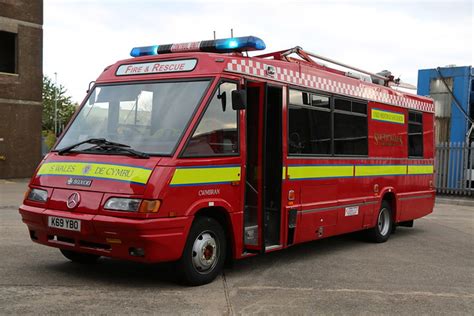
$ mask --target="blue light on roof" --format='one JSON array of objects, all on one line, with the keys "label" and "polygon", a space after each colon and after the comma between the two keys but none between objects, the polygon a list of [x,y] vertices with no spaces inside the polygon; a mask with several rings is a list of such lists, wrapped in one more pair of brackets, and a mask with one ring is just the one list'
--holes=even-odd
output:
[{"label": "blue light on roof", "polygon": [[229,48],[237,48],[238,46],[238,41],[237,41],[233,39],[231,40],[229,40],[228,45]]},{"label": "blue light on roof", "polygon": [[133,48],[130,54],[133,57],[137,57],[151,55],[157,55],[159,46],[157,45],[153,45],[155,46],[137,47]]},{"label": "blue light on roof", "polygon": [[248,36],[244,37],[241,37],[215,40],[215,46],[216,52],[229,52],[238,51],[242,52],[243,51],[262,50],[266,48],[265,43],[260,38],[252,36]]},{"label": "blue light on roof", "polygon": [[245,37],[239,37],[222,39],[212,40],[208,40],[197,42],[184,43],[160,45],[141,47],[137,47],[133,48],[130,54],[133,57],[137,57],[151,55],[185,52],[202,52],[225,53],[251,51],[258,50],[262,50],[266,48],[265,43],[260,38],[252,36],[247,36]]}]

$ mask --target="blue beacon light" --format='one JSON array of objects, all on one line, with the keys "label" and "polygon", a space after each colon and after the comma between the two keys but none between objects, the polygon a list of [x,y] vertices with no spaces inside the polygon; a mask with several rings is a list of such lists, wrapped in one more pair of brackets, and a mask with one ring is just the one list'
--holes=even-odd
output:
[{"label": "blue beacon light", "polygon": [[228,42],[228,48],[237,48],[238,46],[238,41],[234,39],[230,40]]},{"label": "blue beacon light", "polygon": [[260,38],[252,36],[248,36],[244,37],[239,37],[204,41],[187,43],[175,44],[157,45],[133,48],[130,54],[132,57],[136,57],[180,52],[208,52],[221,53],[240,52],[247,51],[262,50],[266,48],[265,43]]},{"label": "blue beacon light", "polygon": [[215,40],[215,52],[229,52],[238,51],[240,52],[245,51],[262,50],[266,48],[265,43],[260,38],[252,36],[245,37],[231,38],[225,39],[221,39]]},{"label": "blue beacon light", "polygon": [[151,55],[156,55],[159,47],[158,45],[153,45],[155,46],[137,47],[133,48],[130,54],[133,57],[137,57]]}]

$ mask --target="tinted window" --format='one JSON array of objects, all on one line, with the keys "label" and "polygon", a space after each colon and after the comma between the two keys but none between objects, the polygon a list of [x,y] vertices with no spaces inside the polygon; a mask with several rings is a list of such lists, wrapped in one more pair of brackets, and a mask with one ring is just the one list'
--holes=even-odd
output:
[{"label": "tinted window", "polygon": [[367,114],[367,104],[363,103],[356,102],[352,102],[352,112],[364,114]]},{"label": "tinted window", "polygon": [[334,101],[335,106],[334,113],[334,155],[368,155],[368,142],[367,111],[367,104],[354,101],[336,98]]},{"label": "tinted window", "polygon": [[[231,92],[237,89],[236,83],[222,83],[212,98],[207,108],[191,138],[184,152],[184,156],[209,156],[235,154],[238,153],[238,146],[237,111],[232,109]],[[222,103],[222,97],[226,100],[226,105],[224,110]]]},{"label": "tinted window", "polygon": [[367,114],[367,104],[350,100],[342,99],[335,99],[334,104],[335,110],[338,110],[350,112],[365,114]]},{"label": "tinted window", "polygon": [[[288,138],[289,150],[289,154],[294,154],[341,155],[368,155],[368,140],[367,103],[341,98],[334,98],[334,108],[331,107],[331,98],[327,96],[294,90],[290,90],[289,121],[289,133]],[[310,100],[309,105],[306,104],[306,100]]]},{"label": "tinted window", "polygon": [[[325,96],[305,93],[300,91],[290,90],[289,125],[289,133],[288,138],[290,154],[325,154],[327,155],[331,153],[331,114],[329,110],[330,106],[329,98]],[[301,106],[307,100],[311,100],[311,106]],[[293,100],[296,104],[292,104]]]},{"label": "tinted window", "polygon": [[289,97],[290,104],[297,105],[310,105],[309,98],[309,93],[304,92],[295,90],[290,90]]},{"label": "tinted window", "polygon": [[311,105],[314,106],[323,108],[330,109],[330,106],[329,97],[326,96],[316,95],[313,94],[311,100],[312,98],[312,102]]},{"label": "tinted window", "polygon": [[343,99],[335,99],[334,104],[336,110],[351,111],[351,101]]},{"label": "tinted window", "polygon": [[289,154],[331,154],[331,120],[329,111],[322,111],[290,106],[289,111]]},{"label": "tinted window", "polygon": [[354,115],[347,113],[342,113],[334,112],[334,151],[336,155],[368,155],[367,128],[367,117]]},{"label": "tinted window", "polygon": [[423,132],[422,117],[422,113],[420,112],[409,111],[408,130],[408,143],[409,147],[408,152],[410,157],[423,157]]}]

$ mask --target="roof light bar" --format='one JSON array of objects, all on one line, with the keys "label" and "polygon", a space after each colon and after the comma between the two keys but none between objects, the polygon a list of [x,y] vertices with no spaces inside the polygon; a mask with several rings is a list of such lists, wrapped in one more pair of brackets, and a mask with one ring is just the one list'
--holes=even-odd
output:
[{"label": "roof light bar", "polygon": [[174,44],[158,45],[142,47],[136,47],[132,49],[130,55],[134,57],[181,52],[210,52],[221,53],[240,52],[247,51],[262,50],[266,48],[265,43],[260,38],[252,36],[247,36],[245,37],[239,37],[222,39],[183,43]]}]

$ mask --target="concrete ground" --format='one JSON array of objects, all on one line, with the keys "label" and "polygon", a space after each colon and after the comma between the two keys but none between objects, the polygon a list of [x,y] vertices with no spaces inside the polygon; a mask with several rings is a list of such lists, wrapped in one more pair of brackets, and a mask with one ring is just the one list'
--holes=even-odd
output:
[{"label": "concrete ground", "polygon": [[97,265],[80,266],[69,262],[55,249],[32,243],[16,209],[22,198],[27,182],[0,180],[0,314],[242,314],[450,314],[471,314],[474,309],[474,206],[438,204],[433,214],[415,222],[415,228],[401,228],[384,244],[367,243],[352,235],[337,237],[296,246],[286,250],[236,262],[233,268],[227,268],[215,282],[202,287],[186,287],[175,284],[173,267],[169,265],[145,265],[102,258]]}]

